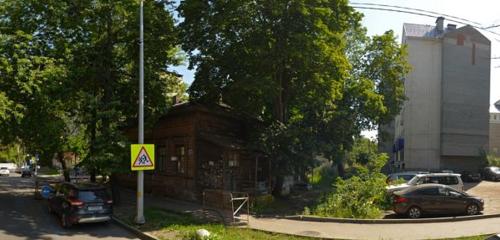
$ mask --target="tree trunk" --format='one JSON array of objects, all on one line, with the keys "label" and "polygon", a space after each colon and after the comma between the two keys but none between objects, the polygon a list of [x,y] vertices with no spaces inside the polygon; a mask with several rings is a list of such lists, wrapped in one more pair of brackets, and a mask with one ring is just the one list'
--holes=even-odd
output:
[{"label": "tree trunk", "polygon": [[63,174],[65,181],[69,182],[70,181],[69,170],[67,168],[66,161],[65,163],[64,157],[64,153],[62,152],[58,152],[57,155],[58,160],[61,164],[62,169],[63,173]]}]

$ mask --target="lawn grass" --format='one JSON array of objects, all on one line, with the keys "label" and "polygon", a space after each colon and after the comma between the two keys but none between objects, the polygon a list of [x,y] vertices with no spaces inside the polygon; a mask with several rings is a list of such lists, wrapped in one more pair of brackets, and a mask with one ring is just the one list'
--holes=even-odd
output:
[{"label": "lawn grass", "polygon": [[[280,234],[274,234],[245,228],[231,227],[227,227],[219,223],[206,223],[194,218],[188,214],[180,214],[154,208],[146,208],[144,213],[147,220],[146,224],[136,227],[143,231],[147,232],[161,239],[172,239],[176,240],[195,239],[195,231],[199,229],[205,229],[209,231],[212,236],[209,240],[232,240],[236,239],[249,240],[265,240],[269,239],[274,240],[309,240],[313,238],[302,237]],[[131,224],[132,220],[128,219],[127,223]]]}]

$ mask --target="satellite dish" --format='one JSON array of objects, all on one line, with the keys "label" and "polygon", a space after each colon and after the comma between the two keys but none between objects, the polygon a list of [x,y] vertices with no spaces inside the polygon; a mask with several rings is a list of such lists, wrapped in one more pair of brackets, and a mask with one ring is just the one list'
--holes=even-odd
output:
[{"label": "satellite dish", "polygon": [[500,100],[498,100],[498,101],[494,103],[494,105],[499,112],[500,110]]}]

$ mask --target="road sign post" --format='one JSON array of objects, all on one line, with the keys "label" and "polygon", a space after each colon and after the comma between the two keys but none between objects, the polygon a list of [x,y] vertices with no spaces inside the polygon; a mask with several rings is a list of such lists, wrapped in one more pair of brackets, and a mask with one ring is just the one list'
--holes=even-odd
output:
[{"label": "road sign post", "polygon": [[[139,123],[138,132],[138,143],[143,145],[144,141],[144,54],[143,19],[143,0],[141,0],[140,3],[140,41],[139,72],[139,110],[138,119]],[[135,222],[139,224],[144,224],[145,222],[143,205],[144,180],[144,174],[142,170],[138,171],[137,178],[137,213],[136,217]]]}]

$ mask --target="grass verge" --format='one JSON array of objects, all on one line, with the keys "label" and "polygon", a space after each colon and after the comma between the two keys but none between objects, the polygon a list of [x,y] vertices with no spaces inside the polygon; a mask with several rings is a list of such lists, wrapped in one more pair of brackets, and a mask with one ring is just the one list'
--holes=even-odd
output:
[{"label": "grass verge", "polygon": [[[245,228],[231,227],[227,227],[219,223],[205,223],[195,218],[188,214],[182,214],[170,212],[162,209],[152,208],[146,208],[145,211],[146,224],[135,227],[142,231],[146,232],[161,239],[185,240],[196,239],[195,231],[199,229],[207,229],[211,234],[210,240],[232,240],[236,239],[249,240],[310,240],[313,238],[302,237],[280,234],[274,234]],[[133,226],[133,216],[130,216],[125,219],[120,218],[127,223]]]}]

